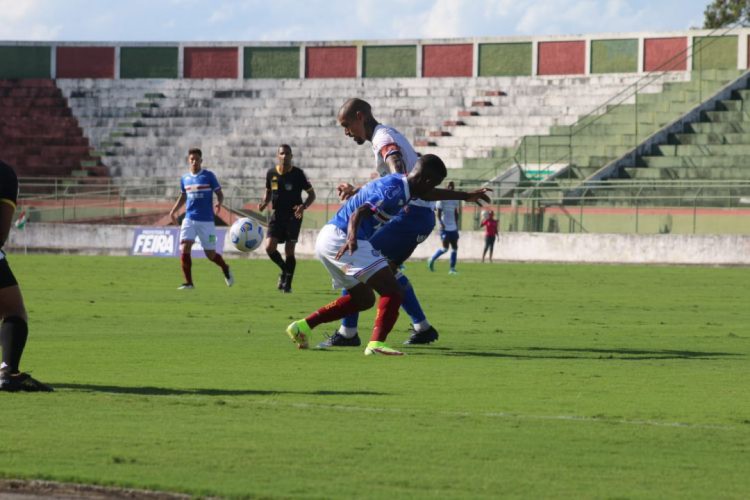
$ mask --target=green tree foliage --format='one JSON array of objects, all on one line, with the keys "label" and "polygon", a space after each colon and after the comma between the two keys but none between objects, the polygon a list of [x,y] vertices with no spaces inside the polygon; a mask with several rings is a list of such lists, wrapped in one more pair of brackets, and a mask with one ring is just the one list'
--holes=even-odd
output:
[{"label": "green tree foliage", "polygon": [[704,12],[704,28],[709,29],[713,29],[723,27],[738,22],[746,26],[750,24],[750,0],[714,0],[706,8]]}]

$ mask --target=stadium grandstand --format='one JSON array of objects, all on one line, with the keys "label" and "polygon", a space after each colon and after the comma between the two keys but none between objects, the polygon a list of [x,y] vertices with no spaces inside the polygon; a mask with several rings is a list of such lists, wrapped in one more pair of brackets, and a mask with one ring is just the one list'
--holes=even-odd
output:
[{"label": "stadium grandstand", "polygon": [[[207,165],[218,173],[227,191],[229,210],[218,218],[228,224],[236,214],[251,213],[262,193],[263,173],[273,164],[276,145],[287,142],[320,193],[316,216],[306,217],[306,228],[320,227],[337,202],[333,186],[342,181],[364,183],[373,172],[370,148],[354,148],[335,121],[338,108],[346,97],[357,96],[369,100],[379,121],[395,125],[424,153],[439,154],[450,169],[449,176],[463,186],[492,185],[502,231],[666,233],[749,232],[745,204],[750,198],[750,142],[743,103],[748,96],[748,29],[728,30],[555,37],[357,42],[275,43],[0,43],[0,105],[8,119],[0,132],[4,160],[16,166],[24,187],[22,205],[30,222],[104,222],[163,225],[190,147],[202,147]],[[469,208],[463,227],[476,228],[479,212]]]}]

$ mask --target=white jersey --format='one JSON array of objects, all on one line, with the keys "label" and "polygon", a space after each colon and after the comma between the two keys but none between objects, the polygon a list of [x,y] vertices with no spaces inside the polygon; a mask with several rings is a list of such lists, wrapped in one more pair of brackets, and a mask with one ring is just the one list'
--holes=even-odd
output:
[{"label": "white jersey", "polygon": [[461,203],[457,200],[441,200],[436,203],[436,209],[442,210],[442,221],[446,231],[458,231],[458,223],[456,215]]},{"label": "white jersey", "polygon": [[[406,166],[407,174],[413,169],[419,157],[414,149],[407,139],[396,129],[386,125],[379,124],[374,128],[372,139],[372,149],[376,160],[375,167],[381,178],[392,173],[385,160],[389,155],[399,152]],[[431,202],[418,199],[414,199],[408,203],[412,205],[430,208],[434,208],[434,202]]]}]

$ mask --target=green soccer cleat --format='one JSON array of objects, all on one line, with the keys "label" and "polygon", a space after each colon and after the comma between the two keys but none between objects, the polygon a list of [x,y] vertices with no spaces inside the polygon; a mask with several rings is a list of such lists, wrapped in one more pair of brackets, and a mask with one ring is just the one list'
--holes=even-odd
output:
[{"label": "green soccer cleat", "polygon": [[293,322],[287,327],[286,332],[293,342],[297,345],[298,349],[307,349],[309,346],[309,342],[312,332],[312,330],[304,319]]},{"label": "green soccer cleat", "polygon": [[429,270],[429,271],[434,272],[434,261],[431,257],[427,262],[427,266]]},{"label": "green soccer cleat", "polygon": [[392,348],[388,346],[383,342],[377,341],[370,341],[367,346],[364,352],[366,356],[377,354],[389,356],[403,356],[403,353]]}]

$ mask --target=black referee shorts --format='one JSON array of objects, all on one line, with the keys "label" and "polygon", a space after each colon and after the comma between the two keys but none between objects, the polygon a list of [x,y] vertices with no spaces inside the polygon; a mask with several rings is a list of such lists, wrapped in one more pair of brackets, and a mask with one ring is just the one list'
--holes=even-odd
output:
[{"label": "black referee shorts", "polygon": [[298,239],[302,223],[302,219],[297,219],[294,214],[277,216],[274,212],[269,222],[268,231],[268,235],[276,239],[280,243],[290,242],[291,243],[296,243]]},{"label": "black referee shorts", "polygon": [[15,277],[12,272],[8,263],[7,258],[3,258],[0,262],[0,289],[18,285]]}]

